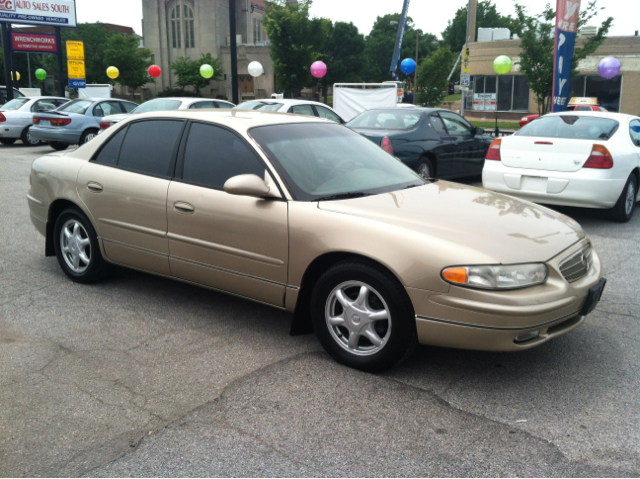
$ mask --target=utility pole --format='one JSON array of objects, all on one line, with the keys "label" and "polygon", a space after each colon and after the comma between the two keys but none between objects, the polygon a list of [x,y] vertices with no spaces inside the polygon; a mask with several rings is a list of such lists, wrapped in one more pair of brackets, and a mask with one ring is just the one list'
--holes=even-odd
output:
[{"label": "utility pole", "polygon": [[238,85],[237,56],[236,26],[236,9],[235,11],[236,4],[235,0],[229,0],[230,35],[230,46],[231,64],[232,86],[232,101],[235,105],[239,104]]},{"label": "utility pole", "polygon": [[11,25],[3,23],[0,26],[1,31],[3,52],[6,89],[6,98],[7,102],[14,99],[13,84],[12,73],[14,69],[12,59],[13,59],[11,50],[9,45],[10,39],[10,33]]},{"label": "utility pole", "polygon": [[61,27],[54,27],[55,37],[56,35],[56,41],[58,45],[57,62],[58,91],[58,96],[65,98],[65,83],[63,80],[63,48],[66,48],[62,43],[61,36]]},{"label": "utility pole", "polygon": [[414,105],[417,104],[417,80],[418,66],[419,44],[419,35],[416,31],[416,56],[415,54],[416,69],[414,73],[414,82],[413,95]]},{"label": "utility pole", "polygon": [[[471,0],[469,0],[467,8],[467,24],[465,40],[465,52],[468,47],[469,39],[469,23],[471,4]],[[466,102],[466,91],[462,90],[461,111],[461,116],[464,117]]]}]

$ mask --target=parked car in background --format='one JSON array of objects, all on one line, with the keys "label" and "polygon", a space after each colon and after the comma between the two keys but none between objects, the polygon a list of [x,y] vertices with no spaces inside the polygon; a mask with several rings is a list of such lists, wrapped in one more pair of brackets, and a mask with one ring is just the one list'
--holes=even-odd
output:
[{"label": "parked car in background", "polygon": [[187,97],[168,97],[166,98],[158,98],[150,100],[142,104],[127,114],[117,114],[104,117],[100,123],[100,130],[105,130],[117,123],[130,116],[144,113],[162,111],[197,109],[213,109],[217,108],[226,109],[234,108],[234,104],[224,100]]},{"label": "parked car in background", "polygon": [[546,204],[610,209],[610,215],[615,220],[625,222],[631,218],[636,202],[640,200],[638,189],[640,182],[640,118],[618,113],[576,111],[548,114],[524,127],[513,135],[494,140],[488,151],[483,172],[483,186],[491,190]]},{"label": "parked car in background", "polygon": [[[598,105],[598,101],[597,98],[574,97],[569,100],[567,111],[602,111],[606,113],[607,109],[603,107]],[[520,120],[519,124],[520,128],[527,124],[536,119],[541,115],[538,114],[532,114],[524,117]]]},{"label": "parked car in background", "polygon": [[[4,105],[7,101],[7,90],[6,86],[4,86],[0,85],[0,105]],[[14,88],[13,93],[14,99],[25,97],[25,95],[19,91],[20,90]]]},{"label": "parked car in background", "polygon": [[133,111],[138,105],[130,101],[117,99],[93,99],[83,98],[71,101],[53,111],[34,115],[31,130],[31,137],[35,140],[49,143],[55,150],[63,150],[74,144],[84,144],[92,140],[99,133],[100,123],[103,117],[117,113],[127,113]]},{"label": "parked car in background", "polygon": [[33,123],[33,116],[38,113],[54,110],[70,101],[67,98],[39,96],[41,97],[21,97],[10,101],[0,107],[0,143],[7,145],[13,144],[17,139],[21,139],[22,143],[28,146],[33,146],[38,145],[41,141],[31,137],[31,127]]},{"label": "parked car in background", "polygon": [[459,115],[449,110],[417,107],[408,105],[402,108],[382,108],[365,111],[345,125],[366,137],[414,170],[424,178],[452,178],[481,175],[486,152],[492,139],[485,135],[483,129],[473,126]]},{"label": "parked car in background", "polygon": [[[371,142],[347,128],[325,119],[251,111],[175,111],[146,114],[128,119],[70,154],[41,156],[32,165],[27,199],[32,223],[45,238],[45,255],[55,255],[62,270],[73,282],[88,283],[103,279],[114,263],[240,296],[293,313],[292,331],[315,331],[321,344],[335,360],[371,372],[394,366],[408,356],[417,343],[448,347],[500,351],[523,351],[579,327],[597,304],[605,284],[600,259],[580,226],[568,217],[536,205],[482,189],[444,181],[426,181]],[[545,241],[529,241],[541,235]]]},{"label": "parked car in background", "polygon": [[267,111],[274,112],[280,112],[325,118],[341,124],[346,123],[339,114],[325,104],[313,101],[305,100],[283,99],[265,99],[261,100],[253,100],[244,102],[235,107],[234,109]]}]

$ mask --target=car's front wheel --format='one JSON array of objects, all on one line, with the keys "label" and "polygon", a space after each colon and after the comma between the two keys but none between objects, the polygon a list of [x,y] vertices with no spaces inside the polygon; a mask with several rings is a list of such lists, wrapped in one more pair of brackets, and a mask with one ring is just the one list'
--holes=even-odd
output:
[{"label": "car's front wheel", "polygon": [[54,247],[58,261],[62,269],[69,278],[76,282],[83,283],[89,283],[101,280],[108,274],[110,266],[102,257],[98,243],[97,234],[87,217],[77,208],[70,208],[59,214],[54,227]]},{"label": "car's front wheel", "polygon": [[372,264],[359,261],[345,261],[335,265],[325,272],[317,282],[312,295],[311,309],[313,325],[319,340],[326,351],[337,361],[348,366],[370,372],[377,372],[396,365],[409,355],[417,343],[417,336],[413,308],[406,292],[397,279],[388,272]]},{"label": "car's front wheel", "polygon": [[627,222],[631,219],[635,207],[636,199],[638,192],[638,185],[637,180],[634,174],[631,174],[628,179],[615,206],[611,210],[611,216],[615,221],[622,222]]},{"label": "car's front wheel", "polygon": [[61,151],[66,149],[70,146],[69,145],[68,143],[56,142],[50,142],[50,146],[54,149],[58,151]]}]

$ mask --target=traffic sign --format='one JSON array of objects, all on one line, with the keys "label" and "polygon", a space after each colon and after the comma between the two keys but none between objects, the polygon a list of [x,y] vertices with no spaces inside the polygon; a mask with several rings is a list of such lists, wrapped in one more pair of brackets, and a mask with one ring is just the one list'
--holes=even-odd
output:
[{"label": "traffic sign", "polygon": [[86,79],[85,70],[85,65],[84,61],[80,60],[68,60],[68,74],[69,78],[80,79]]},{"label": "traffic sign", "polygon": [[69,88],[86,88],[86,80],[84,79],[75,79],[69,78]]},{"label": "traffic sign", "polygon": [[84,60],[84,46],[82,41],[66,41],[67,51],[67,58],[75,60]]},{"label": "traffic sign", "polygon": [[468,73],[464,73],[460,75],[460,86],[463,87],[469,87],[470,85],[470,74]]}]

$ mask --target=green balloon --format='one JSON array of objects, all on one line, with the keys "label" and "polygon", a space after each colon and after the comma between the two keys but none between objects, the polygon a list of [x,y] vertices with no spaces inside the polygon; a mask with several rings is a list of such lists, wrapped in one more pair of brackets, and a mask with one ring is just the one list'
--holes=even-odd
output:
[{"label": "green balloon", "polygon": [[35,73],[37,79],[42,80],[46,79],[47,77],[47,72],[43,69],[37,69]]},{"label": "green balloon", "polygon": [[203,64],[200,68],[200,73],[203,77],[208,79],[212,77],[214,74],[214,70],[212,66],[207,64]]},{"label": "green balloon", "polygon": [[496,58],[493,65],[495,71],[499,74],[506,74],[511,70],[512,66],[512,61],[509,57],[505,55],[501,55]]}]

